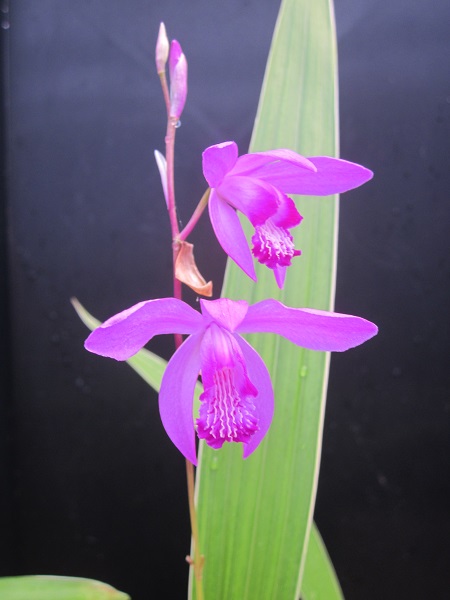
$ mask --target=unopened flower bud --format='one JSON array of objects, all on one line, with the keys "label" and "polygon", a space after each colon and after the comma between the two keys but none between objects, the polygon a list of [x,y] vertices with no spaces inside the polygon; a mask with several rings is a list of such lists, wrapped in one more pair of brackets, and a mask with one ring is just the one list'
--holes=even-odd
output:
[{"label": "unopened flower bud", "polygon": [[167,207],[168,207],[168,202],[167,179],[167,164],[165,156],[161,154],[158,150],[154,150],[154,154],[158,169],[160,174],[163,191]]},{"label": "unopened flower bud", "polygon": [[174,39],[171,44],[169,58],[170,88],[170,116],[178,118],[180,117],[185,104],[187,93],[187,71],[188,71],[186,58],[182,51],[180,44]]},{"label": "unopened flower bud", "polygon": [[169,42],[166,33],[165,24],[161,22],[158,35],[156,46],[156,67],[158,74],[164,72],[168,57],[169,53]]}]

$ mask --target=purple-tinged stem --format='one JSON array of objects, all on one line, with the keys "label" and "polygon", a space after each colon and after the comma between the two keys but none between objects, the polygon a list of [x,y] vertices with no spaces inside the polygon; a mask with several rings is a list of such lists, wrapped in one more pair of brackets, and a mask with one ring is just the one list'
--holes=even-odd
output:
[{"label": "purple-tinged stem", "polygon": [[[173,243],[172,242],[173,256],[173,273],[175,273],[175,265],[179,250],[179,245],[178,241],[179,231],[178,222],[175,199],[174,172],[174,153],[176,126],[178,120],[174,117],[168,117],[166,136],[165,138],[166,150],[167,176],[167,203]],[[174,297],[178,299],[182,299],[182,293],[181,284],[174,275],[173,279],[174,283]],[[175,336],[177,349],[182,341],[181,336]]]},{"label": "purple-tinged stem", "polygon": [[163,72],[158,73],[160,80],[164,99],[166,108],[167,114],[169,117],[170,111],[170,97],[168,85],[165,71],[161,71]]},{"label": "purple-tinged stem", "polygon": [[[179,119],[168,115],[167,129],[165,138],[166,150],[167,176],[167,202],[172,235],[173,263],[173,281],[174,297],[181,300],[182,298],[182,284],[175,276],[175,266],[180,246],[179,241],[179,230],[175,198],[174,173],[174,155],[176,126]],[[189,557],[188,561],[194,569],[194,575],[196,583],[196,592],[197,600],[203,600],[202,574],[204,559],[200,552],[198,527],[194,495],[194,467],[192,463],[186,459],[186,465],[188,496],[192,536],[194,545],[194,558]],[[176,350],[180,347],[183,341],[181,334],[174,334]]]}]

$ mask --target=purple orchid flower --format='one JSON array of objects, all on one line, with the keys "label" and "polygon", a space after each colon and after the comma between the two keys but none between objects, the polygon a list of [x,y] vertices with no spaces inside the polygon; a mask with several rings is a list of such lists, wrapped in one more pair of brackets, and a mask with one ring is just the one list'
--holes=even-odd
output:
[{"label": "purple orchid flower", "polygon": [[171,333],[190,334],[169,361],[162,380],[159,397],[160,413],[163,425],[171,440],[187,459],[196,464],[195,432],[193,416],[193,401],[195,384],[201,371],[204,392],[200,396],[201,404],[196,424],[198,437],[214,448],[221,448],[224,442],[244,442],[244,459],[257,448],[269,429],[274,409],[274,397],[269,372],[258,354],[239,334],[259,332],[273,332],[302,347],[320,351],[343,351],[356,346],[376,335],[377,327],[372,323],[358,317],[310,309],[290,308],[270,298],[250,306],[247,302],[222,299],[212,301],[200,300],[201,313],[175,297],[141,302],[111,318],[91,333],[85,343],[86,350],[121,361],[128,359],[141,349],[154,335]]},{"label": "purple orchid flower", "polygon": [[302,218],[293,201],[286,194],[296,194],[325,196],[344,192],[359,186],[372,178],[373,172],[352,162],[324,156],[306,158],[290,150],[281,149],[238,156],[238,149],[235,142],[229,141],[209,147],[203,153],[203,173],[211,189],[209,204],[210,219],[217,237],[224,250],[249,277],[256,281],[256,274],[251,253],[238,217],[234,209],[241,211],[256,229],[252,238],[253,254],[258,261],[273,269],[278,287],[283,288],[287,268],[291,263],[293,257],[300,255],[300,251],[295,249],[290,229],[300,224]]}]

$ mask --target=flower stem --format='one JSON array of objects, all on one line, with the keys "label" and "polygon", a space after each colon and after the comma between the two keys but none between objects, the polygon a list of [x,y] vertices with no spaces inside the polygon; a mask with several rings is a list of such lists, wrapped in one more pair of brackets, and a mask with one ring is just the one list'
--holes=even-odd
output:
[{"label": "flower stem", "polygon": [[204,562],[204,556],[200,554],[199,539],[198,524],[196,511],[194,494],[195,490],[194,481],[194,466],[190,461],[186,459],[186,467],[189,508],[194,549],[194,557],[189,557],[188,562],[193,566],[194,572],[196,595],[197,600],[203,600],[203,589],[202,574]]},{"label": "flower stem", "polygon": [[183,229],[178,236],[178,240],[184,241],[192,231],[197,223],[208,203],[211,190],[208,188],[203,195],[186,226]]},{"label": "flower stem", "polygon": [[169,116],[170,110],[170,97],[169,92],[166,75],[165,71],[163,71],[158,73],[160,80],[163,94],[167,113],[168,117]]},{"label": "flower stem", "polygon": [[[173,281],[174,297],[181,300],[182,298],[182,284],[175,276],[175,266],[180,247],[179,238],[179,230],[175,198],[174,173],[174,158],[175,136],[178,119],[169,115],[168,117],[165,141],[166,147],[167,179],[167,202],[173,242],[172,246],[173,252]],[[192,534],[194,549],[194,558],[190,557],[189,562],[193,568],[196,582],[196,592],[197,600],[203,600],[202,573],[204,558],[200,553],[199,537],[194,495],[194,467],[190,461],[186,460],[187,480],[189,507]],[[174,334],[176,350],[180,347],[183,341],[181,334]],[[198,221],[201,211],[197,218]]]}]

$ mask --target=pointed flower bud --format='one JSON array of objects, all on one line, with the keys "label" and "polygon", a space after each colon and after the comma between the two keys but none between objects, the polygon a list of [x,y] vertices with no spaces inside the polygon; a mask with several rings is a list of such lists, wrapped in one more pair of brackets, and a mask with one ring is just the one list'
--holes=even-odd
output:
[{"label": "pointed flower bud", "polygon": [[155,53],[156,61],[156,69],[158,73],[163,73],[166,69],[166,65],[167,59],[169,55],[169,40],[167,39],[166,28],[163,22],[159,27],[158,39],[156,41],[156,49]]},{"label": "pointed flower bud", "polygon": [[169,62],[170,84],[170,116],[178,118],[180,117],[185,104],[187,93],[187,71],[188,71],[186,58],[182,51],[180,44],[175,40],[173,40],[170,47]]},{"label": "pointed flower bud", "polygon": [[169,43],[166,32],[165,26],[163,22],[161,22],[158,35],[156,46],[156,67],[158,74],[164,72],[168,57],[169,53]]}]

